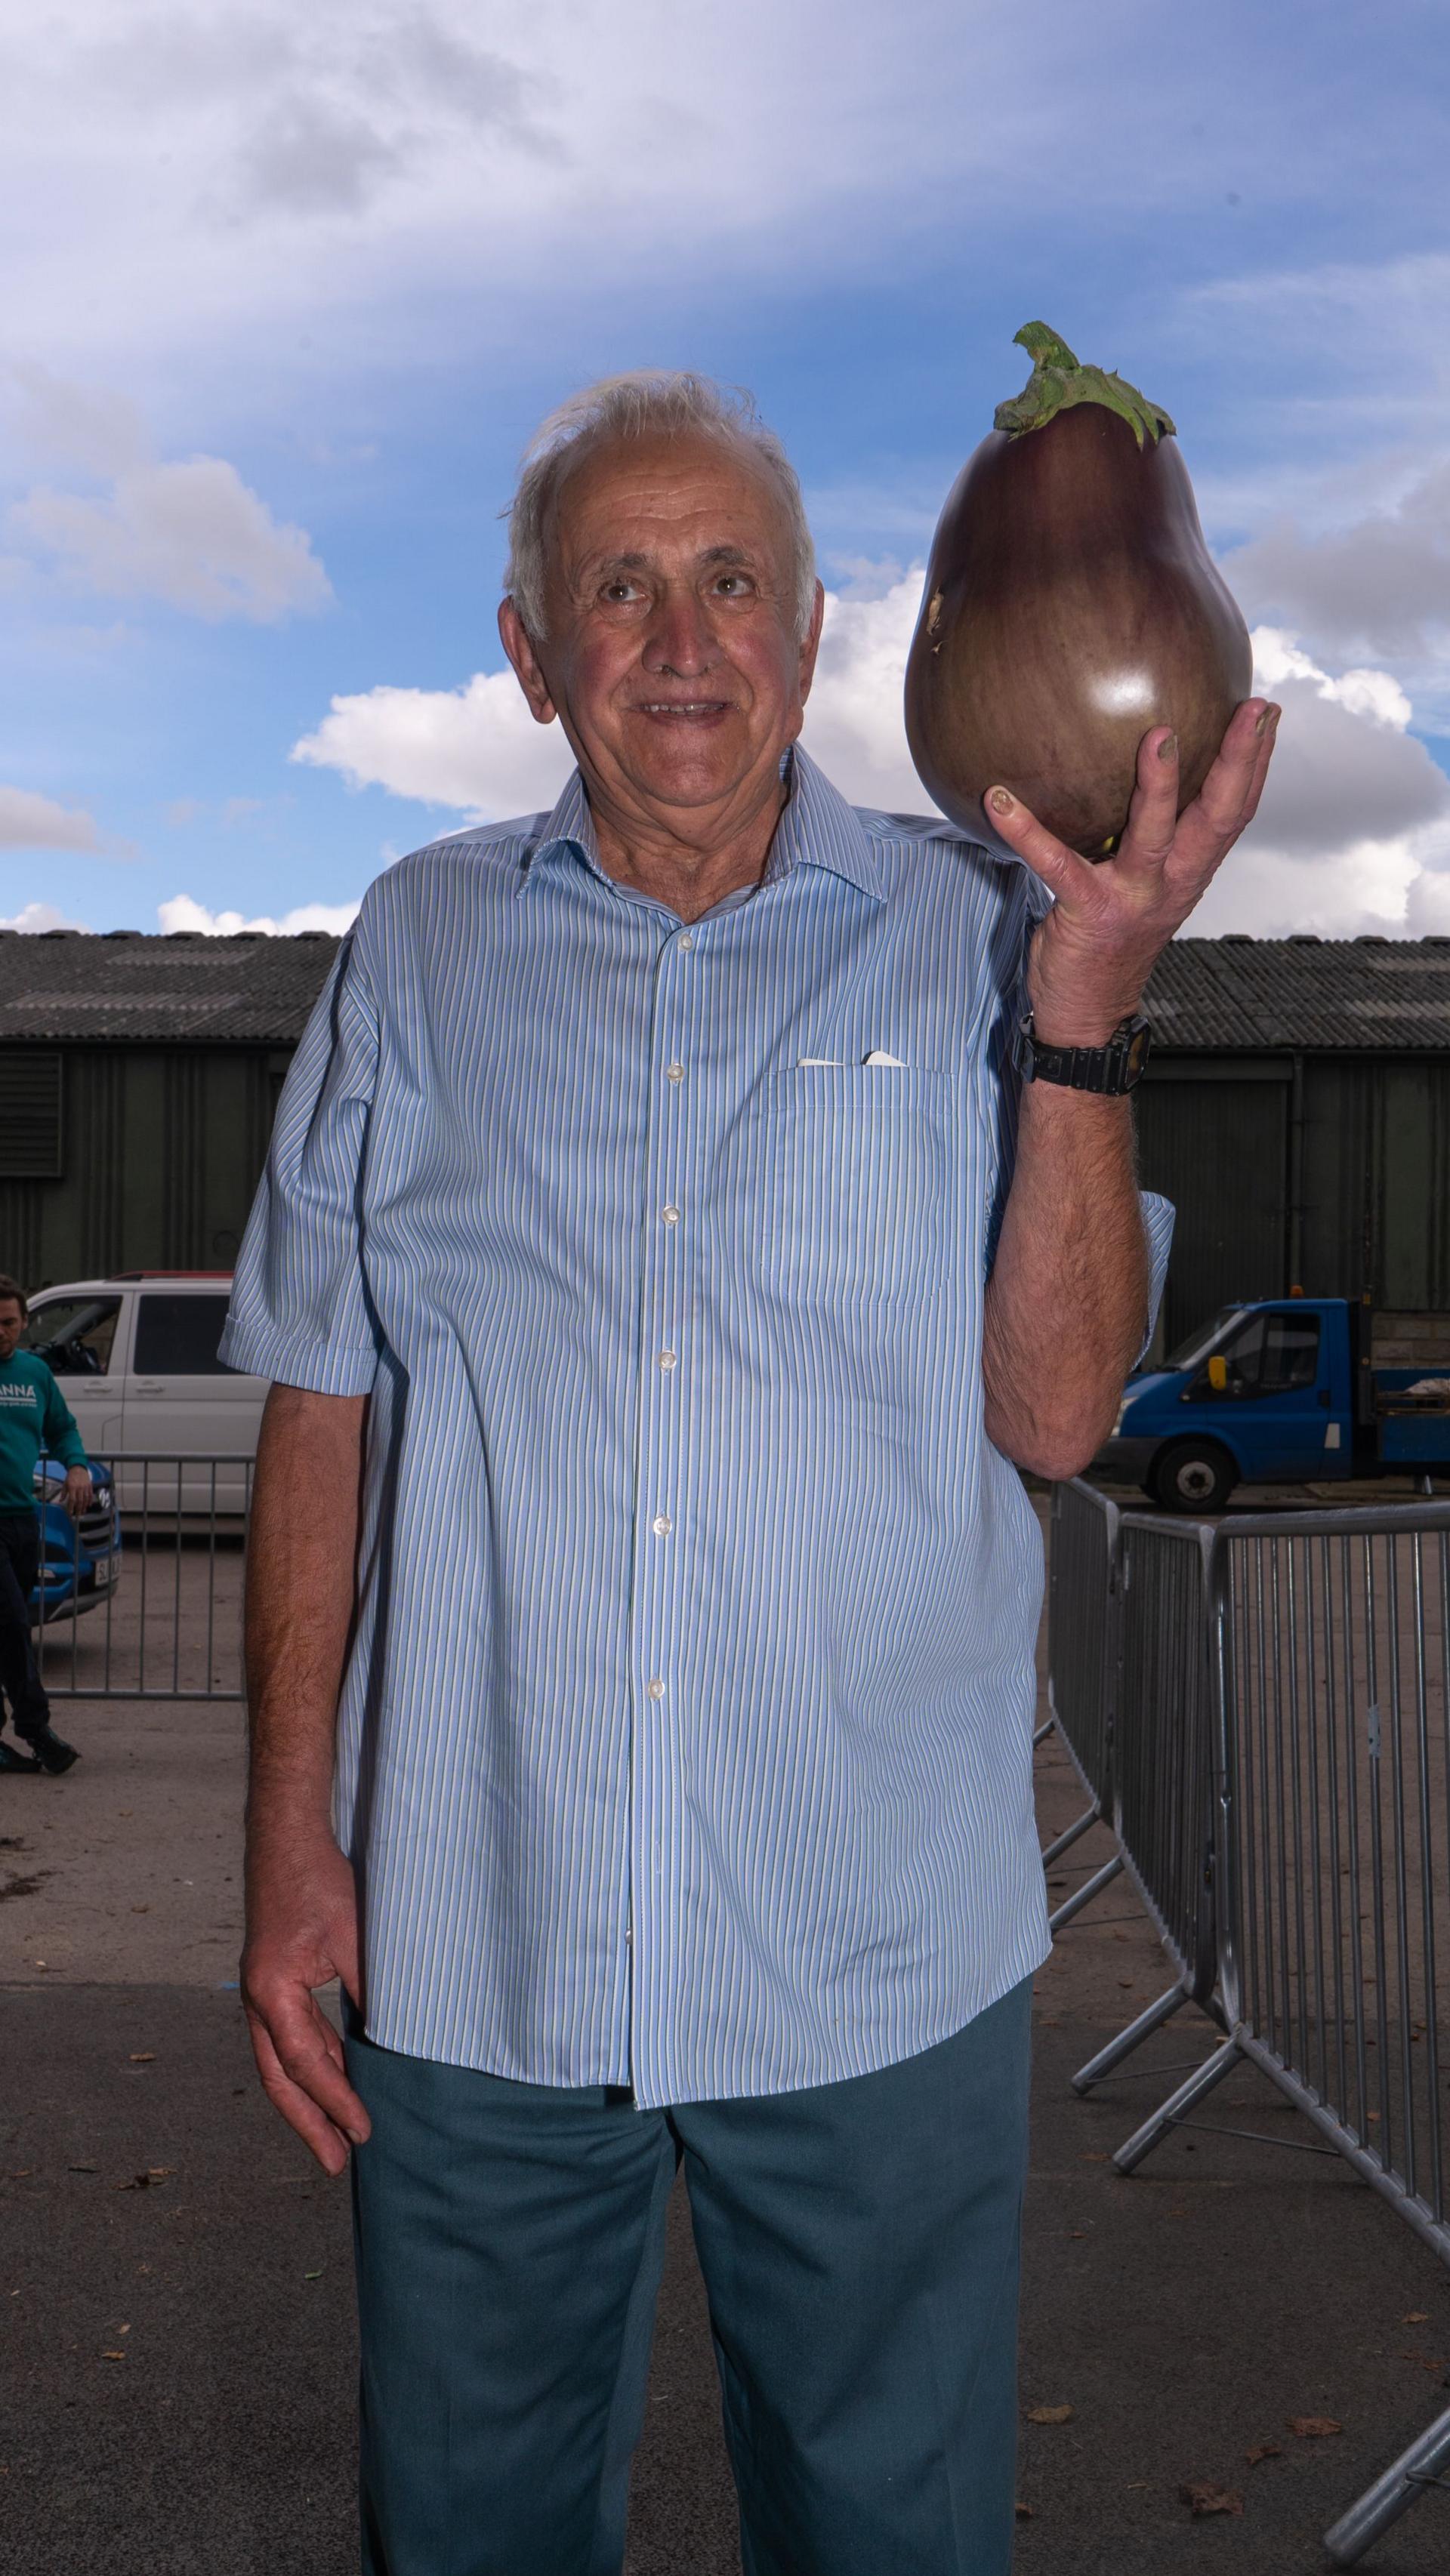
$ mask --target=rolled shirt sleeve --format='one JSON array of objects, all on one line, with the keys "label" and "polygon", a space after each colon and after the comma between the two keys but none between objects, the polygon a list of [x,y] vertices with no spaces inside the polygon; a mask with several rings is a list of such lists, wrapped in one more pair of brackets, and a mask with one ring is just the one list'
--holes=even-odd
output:
[{"label": "rolled shirt sleeve", "polygon": [[366,1394],[374,1383],[381,1340],[365,1276],[360,1184],[378,1065],[378,1016],[355,932],[344,941],[297,1051],[282,1090],[269,1155],[239,1253],[219,1356],[227,1367],[323,1394]]}]

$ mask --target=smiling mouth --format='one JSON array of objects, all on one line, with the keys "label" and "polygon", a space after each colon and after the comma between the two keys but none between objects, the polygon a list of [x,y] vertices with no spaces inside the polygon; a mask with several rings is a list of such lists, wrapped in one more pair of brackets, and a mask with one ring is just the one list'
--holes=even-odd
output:
[{"label": "smiling mouth", "polygon": [[657,719],[701,721],[719,716],[729,711],[730,702],[710,699],[690,701],[659,701],[637,702],[635,711]]}]

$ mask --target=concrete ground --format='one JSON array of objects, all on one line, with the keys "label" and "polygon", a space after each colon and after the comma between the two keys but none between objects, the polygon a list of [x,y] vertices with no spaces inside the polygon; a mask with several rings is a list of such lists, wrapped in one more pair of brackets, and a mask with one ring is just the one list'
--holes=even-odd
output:
[{"label": "concrete ground", "polygon": [[[11,2576],[343,2576],[356,2565],[351,2502],[353,2345],[346,2194],[323,2179],[256,2092],[235,1992],[242,1734],[235,1707],[58,1706],[85,1759],[62,1780],[0,1777],[0,2351],[0,2558]],[[1336,2157],[1310,2153],[1311,2132],[1256,2075],[1234,2078],[1206,2108],[1207,2127],[1180,2132],[1129,2182],[1106,2159],[1180,2066],[1212,2044],[1204,2022],[1186,2012],[1087,2103],[1070,2094],[1068,2074],[1168,1982],[1153,1933],[1121,1881],[1066,1933],[1038,1982],[1035,2142],[1026,2235],[1018,2576],[1315,2575],[1323,2526],[1450,2398],[1450,2278]],[[659,2317],[649,2415],[633,2492],[629,2576],[732,2576],[740,2564],[703,2301],[679,2199]],[[1450,2493],[1429,2496],[1365,2562],[1375,2576],[1443,2576],[1450,2559]],[[1051,1740],[1039,1758],[1044,1838],[1081,1803],[1067,1760]],[[1108,1851],[1096,1831],[1053,1874],[1059,1897]],[[1197,2483],[1237,2496],[1243,2509],[1194,2518],[1180,2491]],[[1339,2432],[1295,2435],[1293,2419],[1333,2421]]]}]

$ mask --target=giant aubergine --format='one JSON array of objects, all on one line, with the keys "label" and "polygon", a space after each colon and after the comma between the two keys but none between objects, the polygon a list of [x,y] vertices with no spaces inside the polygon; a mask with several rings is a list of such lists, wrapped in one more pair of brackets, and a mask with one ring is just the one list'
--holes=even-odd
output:
[{"label": "giant aubergine", "polygon": [[1033,356],[1033,373],[1022,395],[997,407],[994,428],[970,457],[947,500],[936,531],[906,677],[906,724],[913,761],[929,793],[952,820],[980,834],[985,790],[1004,784],[1062,841],[1091,859],[1111,854],[1126,824],[1140,739],[1152,725],[1172,724],[1180,744],[1180,809],[1198,794],[1233,710],[1251,688],[1252,655],[1244,620],[1209,556],[1171,418],[1115,374],[1082,364],[1043,323],[1028,323],[1015,337]]}]

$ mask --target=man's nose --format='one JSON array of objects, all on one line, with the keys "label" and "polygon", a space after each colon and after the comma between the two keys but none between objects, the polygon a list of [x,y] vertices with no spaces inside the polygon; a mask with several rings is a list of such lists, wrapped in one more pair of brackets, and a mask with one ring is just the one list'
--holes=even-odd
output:
[{"label": "man's nose", "polygon": [[645,637],[643,658],[648,669],[662,673],[668,671],[680,677],[699,677],[718,657],[716,641],[708,612],[692,590],[661,595]]}]

